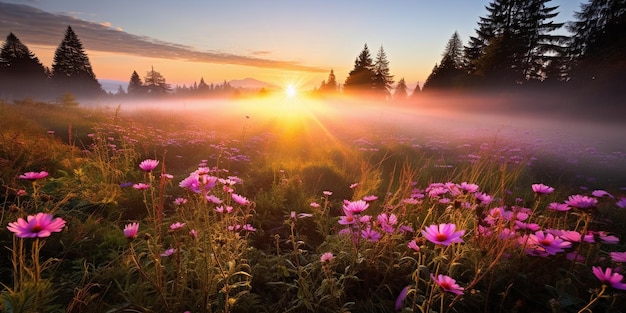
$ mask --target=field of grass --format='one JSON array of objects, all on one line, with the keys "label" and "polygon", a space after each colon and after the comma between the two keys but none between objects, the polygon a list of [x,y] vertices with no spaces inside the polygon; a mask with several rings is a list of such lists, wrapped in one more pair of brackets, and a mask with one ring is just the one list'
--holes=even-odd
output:
[{"label": "field of grass", "polygon": [[534,141],[514,141],[525,133],[487,132],[485,121],[464,117],[465,125],[477,124],[478,133],[450,126],[459,122],[439,110],[422,111],[416,117],[401,107],[393,115],[384,107],[362,107],[355,103],[294,106],[279,100],[269,110],[266,102],[253,105],[231,100],[205,107],[201,103],[172,106],[63,106],[27,101],[0,104],[0,226],[0,308],[4,312],[508,312],[623,312],[626,307],[624,269],[626,258],[626,179],[623,154],[568,145],[543,142],[538,133],[530,133]]}]

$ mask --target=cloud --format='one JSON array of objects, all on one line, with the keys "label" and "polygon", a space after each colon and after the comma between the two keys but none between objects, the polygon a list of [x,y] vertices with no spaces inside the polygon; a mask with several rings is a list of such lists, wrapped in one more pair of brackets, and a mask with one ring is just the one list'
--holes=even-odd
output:
[{"label": "cloud", "polygon": [[81,41],[87,52],[90,50],[125,54],[138,56],[206,63],[242,65],[263,68],[272,68],[313,72],[326,72],[328,69],[304,65],[293,61],[276,60],[214,51],[199,51],[190,46],[163,41],[145,36],[136,35],[125,32],[120,28],[112,28],[109,22],[100,24],[65,15],[49,13],[27,5],[11,4],[0,2],[0,31],[12,32],[26,44],[57,46],[63,38],[66,29],[69,24]]}]

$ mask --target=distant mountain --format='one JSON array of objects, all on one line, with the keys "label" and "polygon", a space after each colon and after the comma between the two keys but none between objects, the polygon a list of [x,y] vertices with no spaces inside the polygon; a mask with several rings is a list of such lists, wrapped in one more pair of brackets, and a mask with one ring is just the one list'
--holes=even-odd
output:
[{"label": "distant mountain", "polygon": [[267,89],[276,89],[277,87],[278,86],[265,82],[252,78],[243,78],[245,79],[233,80],[229,81],[229,84],[233,87],[237,88],[256,89],[266,88]]}]

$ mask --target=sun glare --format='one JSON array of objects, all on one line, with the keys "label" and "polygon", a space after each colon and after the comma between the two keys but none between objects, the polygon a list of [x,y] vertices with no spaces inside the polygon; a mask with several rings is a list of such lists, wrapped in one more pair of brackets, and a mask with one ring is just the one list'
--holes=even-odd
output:
[{"label": "sun glare", "polygon": [[286,87],[285,91],[286,95],[291,98],[292,97],[293,97],[297,94],[297,90],[294,84],[290,84]]}]

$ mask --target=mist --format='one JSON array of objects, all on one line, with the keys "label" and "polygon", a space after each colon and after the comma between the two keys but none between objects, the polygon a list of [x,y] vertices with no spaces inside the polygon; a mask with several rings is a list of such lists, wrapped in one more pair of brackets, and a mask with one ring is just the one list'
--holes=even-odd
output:
[{"label": "mist", "polygon": [[625,144],[626,124],[620,122],[621,116],[591,109],[562,96],[489,94],[481,95],[447,95],[430,94],[422,95],[417,101],[403,102],[344,97],[326,98],[312,98],[302,95],[291,98],[277,94],[269,97],[238,99],[189,99],[120,101],[106,104],[94,102],[86,105],[110,109],[118,108],[121,113],[146,118],[152,114],[165,115],[173,123],[219,133],[226,133],[243,138],[261,133],[270,133],[278,136],[295,137],[302,142],[323,144],[338,143],[355,148],[354,141],[400,142],[424,149],[480,149],[482,144],[519,151],[534,162],[550,168],[551,176],[577,176],[582,186],[596,184],[626,189],[626,161]]}]

